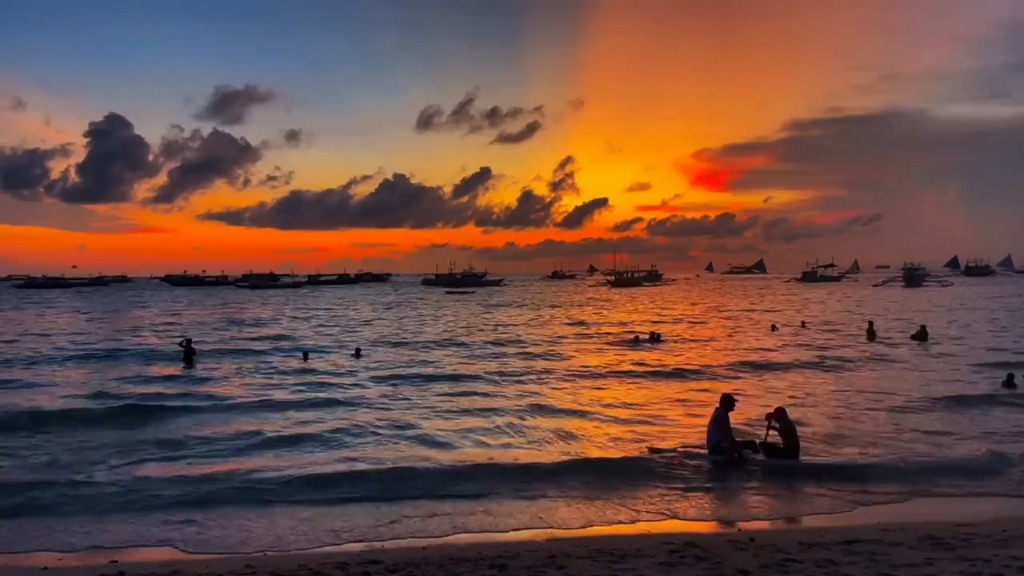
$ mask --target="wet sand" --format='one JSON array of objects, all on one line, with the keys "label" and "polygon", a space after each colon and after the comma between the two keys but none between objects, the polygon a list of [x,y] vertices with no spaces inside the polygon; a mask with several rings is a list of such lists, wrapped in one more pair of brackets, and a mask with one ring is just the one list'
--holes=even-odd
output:
[{"label": "wet sand", "polygon": [[111,561],[101,565],[61,567],[65,560],[54,557],[52,566],[9,566],[0,561],[0,576],[57,572],[69,576],[431,576],[493,574],[544,576],[603,576],[679,574],[781,574],[794,575],[945,574],[1024,575],[1024,534],[1019,517],[977,522],[777,529],[703,534],[695,533],[604,536],[547,540],[432,545],[340,551],[218,557],[199,557],[151,562]]}]

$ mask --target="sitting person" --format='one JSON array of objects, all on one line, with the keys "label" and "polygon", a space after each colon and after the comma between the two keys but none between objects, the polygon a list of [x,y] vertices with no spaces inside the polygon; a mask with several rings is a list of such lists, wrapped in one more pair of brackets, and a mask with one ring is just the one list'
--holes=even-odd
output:
[{"label": "sitting person", "polygon": [[1017,385],[1015,381],[1015,373],[1008,373],[1005,379],[1001,384],[1001,388],[1015,390],[1017,389]]},{"label": "sitting person", "polygon": [[920,342],[928,342],[929,336],[927,326],[922,324],[916,332],[912,334],[910,338],[915,341]]},{"label": "sitting person", "polygon": [[776,431],[782,441],[781,445],[764,441],[759,446],[766,459],[777,459],[800,460],[800,443],[798,434],[795,424],[790,418],[785,408],[780,406],[775,408],[772,412],[766,414],[765,419],[769,422],[768,429]]},{"label": "sitting person", "polygon": [[709,456],[739,461],[744,461],[744,451],[759,453],[759,449],[755,441],[740,441],[736,439],[732,431],[729,413],[734,410],[737,401],[733,394],[723,393],[720,398],[719,405],[714,411],[707,425],[706,446]]}]

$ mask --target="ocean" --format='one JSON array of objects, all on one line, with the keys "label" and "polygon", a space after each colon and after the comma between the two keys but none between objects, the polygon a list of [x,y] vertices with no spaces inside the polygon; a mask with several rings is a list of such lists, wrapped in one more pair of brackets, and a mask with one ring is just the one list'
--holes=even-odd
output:
[{"label": "ocean", "polygon": [[[511,276],[505,286],[456,297],[419,285],[418,277],[397,277],[387,284],[258,291],[227,288],[176,289],[151,281],[80,290],[22,291],[0,284],[0,553],[155,545],[212,553],[294,550],[342,543],[535,528],[572,528],[665,519],[735,521],[797,517],[931,496],[1024,496],[1024,394],[999,389],[1005,373],[1024,371],[1024,276],[956,279],[953,288],[871,288],[872,274],[838,286],[785,283],[785,276],[725,277],[704,275],[650,288],[614,291],[588,280],[557,281]],[[740,398],[732,423],[742,437],[762,439],[765,412],[784,404],[800,428],[803,463],[752,462],[740,469],[711,468],[702,451],[707,420],[724,390]],[[176,341],[191,336],[199,353],[196,369],[183,370]],[[918,324],[928,324],[932,342],[918,345],[907,338]],[[632,345],[631,337],[661,331],[664,343]],[[648,456],[647,446],[682,446],[678,454]],[[868,319],[876,321],[880,341],[868,344],[863,334]]]}]

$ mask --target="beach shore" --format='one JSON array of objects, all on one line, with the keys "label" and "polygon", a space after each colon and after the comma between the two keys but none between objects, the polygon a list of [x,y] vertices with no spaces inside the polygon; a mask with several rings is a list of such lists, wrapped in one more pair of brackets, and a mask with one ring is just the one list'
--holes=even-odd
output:
[{"label": "beach shore", "polygon": [[[410,540],[399,546],[369,544],[297,553],[232,556],[197,556],[180,554],[177,559],[140,549],[133,556],[120,552],[91,552],[90,556],[50,554],[0,559],[0,576],[56,572],[71,576],[368,576],[473,574],[617,576],[628,574],[785,574],[790,575],[947,574],[1024,575],[1024,533],[1019,516],[960,522],[885,523],[866,525],[829,525],[746,529],[739,527],[713,533],[637,531],[617,535],[612,527],[588,536],[545,539],[469,541],[422,545]],[[101,562],[103,553],[121,558]],[[92,559],[85,564],[73,564],[84,558]]]}]

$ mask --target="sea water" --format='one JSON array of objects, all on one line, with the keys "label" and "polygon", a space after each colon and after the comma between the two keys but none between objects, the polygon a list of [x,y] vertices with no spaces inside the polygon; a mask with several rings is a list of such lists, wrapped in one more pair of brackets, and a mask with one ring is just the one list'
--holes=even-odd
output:
[{"label": "sea water", "polygon": [[[571,528],[659,519],[740,521],[828,513],[925,496],[1024,496],[1024,395],[999,389],[1006,372],[1024,370],[1024,276],[957,279],[953,288],[871,288],[872,276],[829,286],[783,283],[784,277],[722,277],[706,275],[655,287],[612,291],[595,280],[553,281],[521,276],[471,295],[447,295],[404,276],[385,284],[260,291],[214,288],[177,289],[152,281],[68,291],[22,291],[0,284],[0,552],[168,545],[195,552],[290,550],[350,542],[535,528]],[[740,437],[763,439],[765,412],[784,404],[800,428],[803,463],[753,462],[739,469],[711,468],[701,451],[708,417],[725,390],[740,398],[731,420]],[[195,370],[182,369],[177,340],[191,336],[199,353]],[[920,324],[928,324],[932,342],[918,345],[907,337]],[[647,446],[680,446],[677,454],[649,456]],[[880,340],[865,342],[866,321],[875,320]],[[664,334],[660,345],[645,342],[649,330]]]}]

